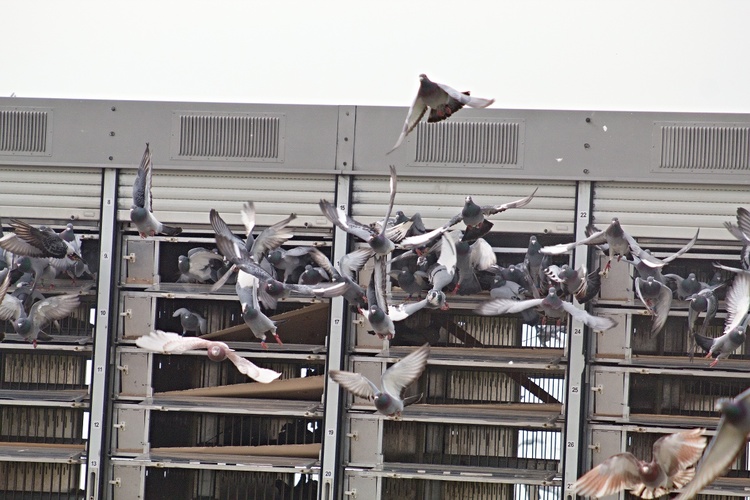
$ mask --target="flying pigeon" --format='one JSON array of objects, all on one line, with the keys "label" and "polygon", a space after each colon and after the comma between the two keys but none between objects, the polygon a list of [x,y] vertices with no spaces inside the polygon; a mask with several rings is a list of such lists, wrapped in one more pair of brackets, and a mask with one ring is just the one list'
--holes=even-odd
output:
[{"label": "flying pigeon", "polygon": [[30,342],[36,347],[37,340],[52,340],[51,336],[42,331],[50,322],[66,318],[80,306],[79,294],[69,294],[50,297],[33,304],[27,315],[22,300],[7,293],[0,306],[0,319],[13,321],[13,327],[15,332]]},{"label": "flying pigeon", "polygon": [[178,258],[178,268],[180,275],[177,282],[186,283],[201,283],[214,282],[218,279],[218,275],[223,266],[223,257],[212,251],[202,247],[194,247],[189,250],[186,255],[180,255]]},{"label": "flying pigeon", "polygon": [[281,374],[272,370],[261,368],[244,358],[238,355],[223,342],[211,341],[197,337],[183,337],[176,333],[166,332],[157,330],[136,339],[136,345],[150,351],[165,354],[180,354],[191,350],[206,349],[208,357],[213,361],[222,361],[227,358],[235,365],[240,372],[258,382],[268,383],[278,378]]},{"label": "flying pigeon", "polygon": [[163,234],[169,236],[174,236],[178,235],[182,232],[182,228],[178,227],[174,227],[163,224],[157,220],[152,211],[152,196],[151,192],[152,184],[152,160],[148,142],[147,144],[133,186],[133,194],[132,192],[133,203],[130,210],[130,218],[137,228],[141,238]]},{"label": "flying pigeon", "polygon": [[235,286],[238,297],[242,307],[242,318],[255,337],[261,340],[261,346],[267,350],[266,339],[268,333],[272,334],[278,344],[284,345],[276,332],[277,330],[276,323],[268,317],[262,312],[258,298],[258,290],[259,282],[257,278],[249,274],[242,272]]},{"label": "flying pigeon", "polygon": [[727,357],[744,343],[746,339],[746,329],[750,320],[750,274],[744,272],[736,275],[726,297],[727,316],[725,322],[724,334],[717,338],[712,339],[699,334],[694,334],[695,342],[707,352],[706,358],[717,357],[709,366],[714,367],[720,360]]},{"label": "flying pigeon", "polygon": [[673,294],[671,289],[651,276],[644,280],[639,277],[635,277],[635,288],[637,295],[646,307],[649,312],[653,317],[650,332],[651,336],[658,334],[662,329],[666,323],[673,299]]},{"label": "flying pigeon", "polygon": [[421,395],[402,400],[404,390],[420,377],[425,368],[430,350],[430,344],[425,344],[386,370],[381,377],[381,389],[361,374],[346,371],[330,370],[329,374],[332,380],[338,383],[347,390],[360,397],[374,402],[375,406],[379,412],[387,416],[394,416],[399,417],[405,406],[419,399]]},{"label": "flying pigeon", "polygon": [[37,228],[23,221],[11,219],[11,227],[16,231],[0,238],[0,247],[16,255],[34,257],[51,257],[61,259],[80,259],[81,255],[75,250],[74,246],[63,239],[51,228],[44,226]]},{"label": "flying pigeon", "polygon": [[578,308],[569,302],[561,300],[554,287],[550,287],[547,295],[543,298],[518,301],[510,299],[492,299],[481,304],[474,310],[479,314],[489,316],[517,313],[530,308],[538,308],[547,316],[553,318],[562,318],[569,314],[596,331],[605,331],[617,325],[616,321],[608,317],[592,316],[584,310]]},{"label": "flying pigeon", "polygon": [[585,265],[575,269],[566,264],[559,267],[555,265],[549,266],[544,271],[545,276],[555,283],[561,283],[564,293],[574,295],[579,303],[586,303],[596,296],[600,290],[601,282],[599,270],[587,274]]},{"label": "flying pigeon", "polygon": [[706,444],[706,439],[703,435],[705,429],[700,428],[692,430],[679,432],[661,437],[653,444],[651,461],[647,462],[639,459],[629,452],[614,455],[586,473],[575,482],[572,487],[577,495],[594,497],[598,498],[615,494],[622,490],[629,490],[632,495],[648,499],[660,497],[682,487],[692,479],[696,471],[692,467],[699,459]]},{"label": "flying pigeon", "polygon": [[388,314],[389,310],[386,295],[386,276],[381,274],[377,265],[371,277],[367,291],[368,309],[359,308],[359,313],[363,315],[372,328],[372,331],[381,339],[385,339],[392,340],[395,334],[395,327],[393,321]]},{"label": "flying pigeon", "polygon": [[395,145],[388,153],[392,152],[402,144],[405,138],[417,125],[429,107],[428,122],[436,122],[446,119],[466,105],[475,108],[484,108],[494,103],[494,99],[487,99],[469,96],[469,92],[459,92],[449,86],[432,81],[424,74],[419,74],[420,86],[416,97],[410,108],[401,133]]},{"label": "flying pigeon", "polygon": [[526,206],[533,198],[538,190],[538,187],[528,196],[505,204],[480,206],[476,204],[471,196],[467,196],[462,210],[441,227],[426,233],[405,238],[400,243],[400,247],[409,249],[422,246],[439,237],[455,224],[463,221],[466,226],[466,231],[461,239],[468,241],[473,241],[487,234],[494,225],[485,218],[512,208],[520,208]]},{"label": "flying pigeon", "polygon": [[715,435],[708,445],[702,458],[696,467],[694,477],[674,500],[686,500],[694,498],[702,489],[711,483],[729,467],[746,446],[747,440],[750,433],[750,389],[747,389],[733,399],[723,398],[717,402],[716,409],[722,413]]},{"label": "flying pigeon", "polygon": [[193,312],[186,308],[179,308],[173,312],[173,317],[179,317],[181,325],[183,330],[182,334],[183,336],[190,332],[195,332],[196,336],[206,334],[207,332],[207,320],[199,314]]}]

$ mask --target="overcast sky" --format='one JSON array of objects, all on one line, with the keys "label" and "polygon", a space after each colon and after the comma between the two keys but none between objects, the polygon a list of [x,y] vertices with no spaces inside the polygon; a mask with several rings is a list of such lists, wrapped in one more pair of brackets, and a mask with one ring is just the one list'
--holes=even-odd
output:
[{"label": "overcast sky", "polygon": [[750,2],[745,0],[677,1],[455,1],[297,1],[269,0],[261,2],[184,1],[41,1],[7,0],[0,6],[3,24],[0,34],[0,96],[146,100],[308,104],[409,105],[418,85],[417,75],[424,72],[432,79],[478,96],[496,98],[495,108],[750,112]]}]

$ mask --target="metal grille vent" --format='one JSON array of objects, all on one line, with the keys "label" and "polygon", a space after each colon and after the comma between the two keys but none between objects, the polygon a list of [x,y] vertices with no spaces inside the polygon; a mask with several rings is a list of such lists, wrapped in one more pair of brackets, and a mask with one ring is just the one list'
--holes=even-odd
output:
[{"label": "metal grille vent", "polygon": [[416,154],[416,162],[431,163],[514,165],[519,165],[519,148],[521,133],[521,124],[516,122],[471,122],[449,121],[438,123],[421,122],[417,127]]},{"label": "metal grille vent", "polygon": [[212,115],[208,114],[181,114],[179,118],[179,135],[178,156],[198,159],[247,160],[263,160],[282,161],[283,139],[282,133],[283,115],[253,114]]},{"label": "metal grille vent", "polygon": [[47,153],[48,111],[16,110],[0,110],[0,152],[33,154],[34,153]]},{"label": "metal grille vent", "polygon": [[681,169],[746,170],[750,169],[750,127],[734,126],[697,125],[690,126],[679,125],[662,125],[660,129],[661,147],[661,154],[658,168]]}]

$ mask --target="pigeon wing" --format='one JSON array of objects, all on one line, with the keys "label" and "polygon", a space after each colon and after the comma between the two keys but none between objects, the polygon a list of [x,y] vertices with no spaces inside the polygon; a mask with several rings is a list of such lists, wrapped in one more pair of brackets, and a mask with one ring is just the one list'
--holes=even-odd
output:
[{"label": "pigeon wing", "polygon": [[582,476],[573,484],[573,488],[578,496],[602,497],[614,494],[624,489],[630,490],[639,485],[642,481],[639,470],[640,462],[632,453],[620,453],[609,458]]},{"label": "pigeon wing", "polygon": [[726,295],[727,318],[726,319],[724,331],[726,333],[739,326],[750,308],[750,274],[742,272],[735,275],[732,285]]},{"label": "pigeon wing", "polygon": [[544,300],[543,298],[518,301],[510,299],[495,299],[487,301],[479,305],[475,310],[479,314],[487,316],[518,313],[527,309],[540,306]]},{"label": "pigeon wing", "polygon": [[368,379],[361,374],[346,371],[334,370],[330,370],[329,375],[331,379],[338,383],[347,390],[357,396],[371,401],[374,400],[375,396],[379,391],[377,387]]},{"label": "pigeon wing", "polygon": [[433,82],[452,99],[464,105],[476,108],[484,108],[494,103],[494,99],[488,99],[470,96],[469,94],[460,92],[447,85],[435,82]]},{"label": "pigeon wing", "polygon": [[269,383],[281,376],[281,373],[272,370],[259,367],[245,358],[238,355],[230,349],[227,353],[227,358],[235,365],[239,372],[249,377],[258,382],[265,383]]},{"label": "pigeon wing", "polygon": [[520,208],[525,206],[531,201],[538,190],[537,187],[529,196],[510,202],[504,204],[498,205],[483,206],[481,209],[484,215],[488,216],[503,212],[511,208]]},{"label": "pigeon wing", "polygon": [[393,396],[400,398],[402,390],[412,384],[421,375],[425,368],[430,351],[430,344],[425,344],[418,349],[387,369],[382,377],[382,385],[383,391]]},{"label": "pigeon wing", "polygon": [[337,210],[335,206],[325,200],[320,200],[319,205],[322,213],[335,225],[344,231],[357,237],[366,242],[369,242],[373,235],[372,230],[369,226],[364,225],[353,219],[346,214]]},{"label": "pigeon wing", "polygon": [[389,154],[399,147],[403,142],[405,138],[417,125],[427,110],[427,105],[418,93],[413,102],[408,112],[407,117],[402,129],[400,136],[392,149],[387,153]]},{"label": "pigeon wing", "polygon": [[698,428],[696,429],[675,433],[661,437],[653,444],[653,456],[656,461],[667,474],[668,476],[672,476],[696,463],[700,458],[706,445],[706,439],[703,435],[706,429]]},{"label": "pigeon wing", "polygon": [[293,230],[285,227],[296,218],[296,214],[292,213],[289,217],[263,230],[254,241],[250,252],[255,262],[260,263],[262,259],[269,251],[274,250],[283,244],[288,240],[293,237]]}]

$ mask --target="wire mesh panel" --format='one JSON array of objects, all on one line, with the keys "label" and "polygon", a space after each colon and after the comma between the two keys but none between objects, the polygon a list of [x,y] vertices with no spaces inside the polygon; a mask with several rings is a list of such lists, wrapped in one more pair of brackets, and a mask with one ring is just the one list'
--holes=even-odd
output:
[{"label": "wire mesh panel", "polygon": [[318,482],[317,474],[300,474],[214,470],[176,469],[148,467],[146,471],[145,498],[159,500],[187,499],[220,500],[317,500]]},{"label": "wire mesh panel", "polygon": [[81,464],[56,463],[20,462],[0,462],[0,497],[5,499],[32,500],[83,500],[85,496],[81,483]]},{"label": "wire mesh panel", "polygon": [[701,417],[718,417],[715,407],[716,401],[720,398],[732,398],[747,388],[747,379],[723,378],[703,376],[682,376],[658,374],[651,375],[631,374],[630,378],[629,405],[631,414],[674,415]]},{"label": "wire mesh panel", "polygon": [[547,486],[515,484],[451,481],[441,481],[384,477],[382,484],[382,500],[451,500],[455,499],[468,500],[557,500],[561,494],[561,488],[557,486]]},{"label": "wire mesh panel", "polygon": [[[535,431],[531,434],[520,429],[496,426],[460,424],[442,424],[385,420],[384,425],[383,450],[385,462],[416,463],[442,465],[532,469],[557,471],[559,460],[560,431]],[[558,448],[557,455],[547,451],[553,448]]]},{"label": "wire mesh panel", "polygon": [[0,406],[0,442],[13,442],[76,445],[81,445],[85,443],[84,434],[89,432],[84,427],[84,409],[78,408],[24,406]]},{"label": "wire mesh panel", "polygon": [[89,356],[85,353],[55,352],[37,350],[33,352],[15,351],[0,351],[0,390],[21,390],[25,391],[38,390],[55,390],[78,389],[83,390],[87,389],[86,370]]}]

